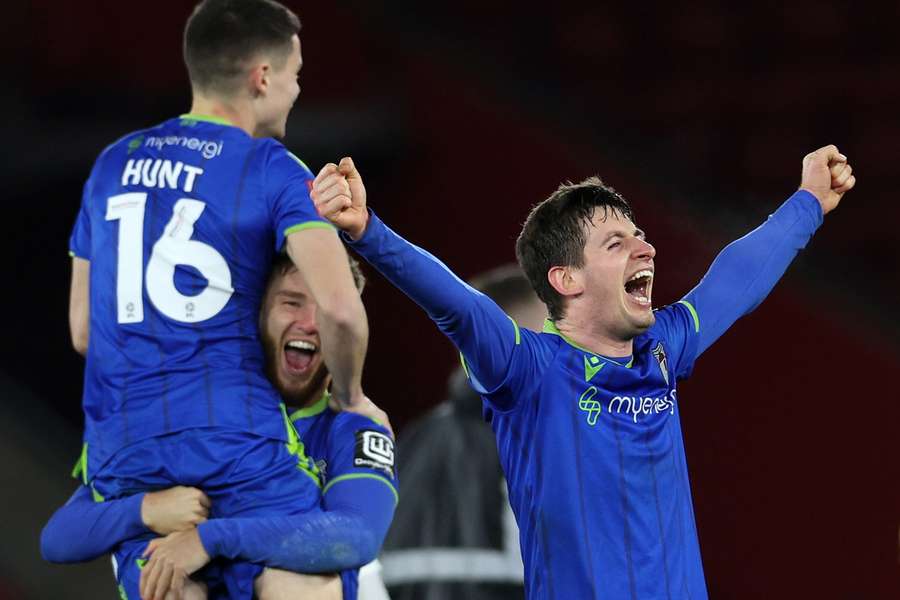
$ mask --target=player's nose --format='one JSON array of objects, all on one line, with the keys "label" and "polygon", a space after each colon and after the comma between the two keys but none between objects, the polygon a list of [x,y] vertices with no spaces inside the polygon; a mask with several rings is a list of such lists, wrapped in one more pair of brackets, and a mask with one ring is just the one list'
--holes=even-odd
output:
[{"label": "player's nose", "polygon": [[633,238],[634,244],[632,252],[632,256],[636,259],[652,259],[655,257],[656,251],[652,244],[640,238]]},{"label": "player's nose", "polygon": [[318,332],[314,307],[305,307],[303,310],[299,311],[294,315],[294,319],[291,325],[291,329],[296,329],[309,334],[316,333]]}]

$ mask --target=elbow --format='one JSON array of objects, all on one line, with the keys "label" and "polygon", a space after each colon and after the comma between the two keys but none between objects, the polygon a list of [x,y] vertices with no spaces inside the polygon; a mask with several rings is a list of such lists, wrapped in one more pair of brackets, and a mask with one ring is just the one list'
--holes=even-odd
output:
[{"label": "elbow", "polygon": [[359,567],[368,564],[376,559],[381,548],[382,542],[374,532],[370,531],[366,531],[361,536],[359,548]]},{"label": "elbow", "polygon": [[[352,539],[352,552],[334,552],[335,564],[331,565],[333,569],[339,571],[357,569],[371,562],[376,559],[381,546],[381,541],[377,539],[377,535],[369,528],[360,523],[356,529],[355,534]],[[339,547],[344,544],[338,544]]]},{"label": "elbow", "polygon": [[89,330],[87,324],[81,325],[73,323],[70,328],[71,341],[72,345],[76,352],[82,356],[86,356],[89,340]]},{"label": "elbow", "polygon": [[70,562],[62,551],[53,534],[51,521],[42,529],[40,540],[40,552],[42,557],[46,562],[58,564]]},{"label": "elbow", "polygon": [[[360,567],[377,559],[391,524],[391,518],[386,519],[367,520],[359,526]],[[393,515],[393,511],[391,511],[391,516]]]},{"label": "elbow", "polygon": [[82,356],[86,356],[88,345],[88,338],[86,334],[82,335],[72,335],[72,345],[74,349],[78,354]]}]

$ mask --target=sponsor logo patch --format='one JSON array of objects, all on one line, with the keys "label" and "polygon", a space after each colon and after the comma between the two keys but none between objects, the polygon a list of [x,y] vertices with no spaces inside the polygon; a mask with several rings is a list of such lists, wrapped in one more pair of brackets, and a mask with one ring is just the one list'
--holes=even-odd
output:
[{"label": "sponsor logo patch", "polygon": [[653,356],[656,358],[662,375],[667,385],[669,385],[669,376],[668,372],[667,357],[662,342],[659,342],[657,346],[652,351]]},{"label": "sponsor logo patch", "polygon": [[394,444],[390,437],[380,432],[373,430],[358,430],[355,435],[354,467],[367,468],[383,471],[388,477],[393,477],[394,457]]}]

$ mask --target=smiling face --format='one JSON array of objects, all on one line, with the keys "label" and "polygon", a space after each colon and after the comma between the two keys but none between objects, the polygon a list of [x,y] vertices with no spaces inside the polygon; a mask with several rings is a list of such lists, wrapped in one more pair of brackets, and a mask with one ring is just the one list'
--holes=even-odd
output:
[{"label": "smiling face", "polygon": [[324,388],[328,374],[322,356],[316,317],[317,306],[300,272],[292,266],[283,273],[274,274],[267,290],[260,318],[260,330],[267,363],[267,372],[270,380],[288,404],[292,406],[303,406],[318,399]]},{"label": "smiling face", "polygon": [[644,233],[636,227],[632,221],[614,209],[596,211],[587,230],[587,238],[584,249],[584,264],[577,272],[583,286],[583,297],[590,320],[611,337],[618,340],[629,340],[647,330],[655,321],[651,305],[655,249],[645,239]]}]

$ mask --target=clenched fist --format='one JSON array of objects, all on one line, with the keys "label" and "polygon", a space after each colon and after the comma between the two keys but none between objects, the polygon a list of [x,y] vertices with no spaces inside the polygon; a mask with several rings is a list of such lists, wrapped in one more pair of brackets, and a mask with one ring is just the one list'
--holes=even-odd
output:
[{"label": "clenched fist", "polygon": [[141,504],[141,517],[144,524],[153,531],[161,535],[167,535],[172,532],[190,529],[207,520],[211,503],[208,497],[200,490],[196,488],[183,486],[178,486],[168,489],[145,494]]},{"label": "clenched fist", "polygon": [[820,204],[824,215],[837,207],[844,194],[855,186],[856,178],[846,156],[840,153],[837,147],[833,145],[829,145],[804,156],[800,189],[806,190],[814,195]]},{"label": "clenched fist", "polygon": [[345,156],[338,165],[331,163],[325,165],[314,180],[311,196],[319,213],[339,229],[347,233],[352,239],[357,240],[363,235],[368,221],[368,212],[366,206],[366,192],[362,179],[351,158]]}]

